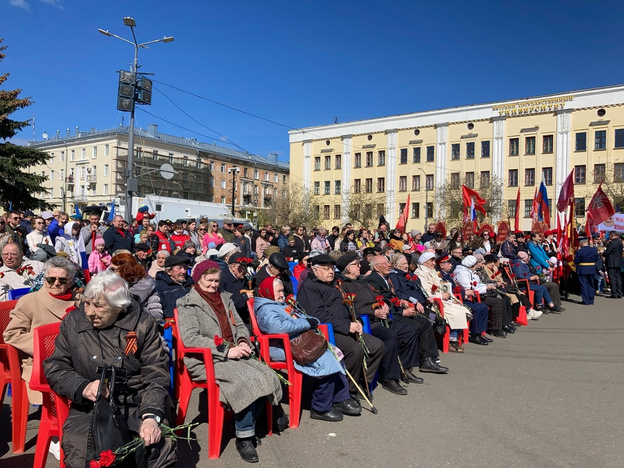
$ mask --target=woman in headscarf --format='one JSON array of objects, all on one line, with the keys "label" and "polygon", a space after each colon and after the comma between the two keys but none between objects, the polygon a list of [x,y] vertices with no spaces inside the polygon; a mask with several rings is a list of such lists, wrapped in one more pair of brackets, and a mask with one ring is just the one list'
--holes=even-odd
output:
[{"label": "woman in headscarf", "polygon": [[[180,337],[186,347],[209,348],[212,353],[216,381],[220,388],[220,399],[234,411],[236,442],[236,447],[243,460],[247,462],[258,462],[258,456],[256,451],[255,422],[265,397],[278,408],[282,395],[281,384],[274,372],[261,362],[250,358],[252,351],[248,329],[237,312],[229,292],[218,292],[221,272],[218,264],[211,260],[205,260],[195,266],[192,276],[196,283],[190,292],[177,301]],[[186,355],[184,362],[192,378],[197,381],[206,381],[205,365],[202,360]],[[278,429],[287,428],[288,418],[282,413],[278,420]]]},{"label": "woman in headscarf", "polygon": [[[295,368],[307,376],[312,382],[311,418],[327,421],[339,421],[343,419],[343,414],[352,415],[358,415],[362,412],[359,403],[350,397],[344,369],[329,349],[314,361],[304,366],[294,363]],[[311,317],[306,317],[292,307],[285,304],[285,295],[282,281],[273,277],[263,279],[258,288],[258,296],[254,300],[254,312],[260,329],[263,333],[272,334],[288,334],[291,339],[310,329],[316,329],[319,323],[318,319]],[[276,361],[285,360],[285,354],[282,346],[270,346],[271,359]]]}]

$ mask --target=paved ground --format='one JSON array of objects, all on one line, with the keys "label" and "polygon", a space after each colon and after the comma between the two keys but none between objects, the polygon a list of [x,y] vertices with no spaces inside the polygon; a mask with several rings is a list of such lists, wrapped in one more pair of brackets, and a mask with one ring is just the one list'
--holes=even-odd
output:
[{"label": "paved ground", "polygon": [[[394,396],[382,389],[376,390],[374,403],[380,412],[376,415],[366,412],[359,418],[348,418],[340,423],[323,423],[311,420],[307,411],[303,413],[300,429],[286,431],[282,436],[265,437],[259,451],[261,467],[380,467],[386,464],[408,467],[619,467],[624,466],[624,444],[622,396],[624,392],[624,302],[598,297],[593,308],[567,302],[562,315],[543,316],[507,339],[498,339],[488,347],[468,344],[464,355],[450,354],[442,357],[442,363],[452,370],[447,376],[424,374],[425,385],[409,385],[407,397]],[[239,467],[243,465],[235,449],[233,440],[226,436],[225,447],[219,460],[207,460],[207,423],[202,423],[195,431],[197,440],[190,449],[185,443],[180,448],[180,465],[188,467]],[[26,455],[12,456],[10,452],[10,423],[6,401],[0,419],[0,467],[32,467],[37,425],[36,420],[30,420]],[[207,420],[198,411],[197,390],[190,411],[200,421]],[[58,466],[57,461],[49,457],[47,466]]]}]

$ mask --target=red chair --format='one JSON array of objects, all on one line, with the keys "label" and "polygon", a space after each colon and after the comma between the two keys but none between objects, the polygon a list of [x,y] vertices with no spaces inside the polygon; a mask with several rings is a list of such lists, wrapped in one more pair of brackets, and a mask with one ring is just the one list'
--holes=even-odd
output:
[{"label": "red chair", "polygon": [[[176,381],[177,393],[179,397],[177,420],[177,425],[184,424],[192,391],[196,388],[202,388],[207,389],[208,397],[208,459],[218,459],[220,455],[223,429],[226,407],[220,400],[220,389],[215,380],[214,368],[211,350],[207,348],[189,348],[185,347],[180,337],[178,325],[178,311],[175,307],[174,312],[175,322],[172,326],[173,330],[173,339],[176,358],[175,364],[177,377]],[[186,354],[200,355],[204,362],[207,378],[206,382],[197,382],[192,380],[183,360]]]},{"label": "red chair", "polygon": [[[447,354],[449,350],[450,336],[450,327],[447,322],[446,329],[446,333],[442,337],[442,352]],[[441,317],[444,317],[444,309],[442,299],[436,297],[432,299],[438,306],[440,313]],[[469,327],[464,330],[460,337],[461,344],[468,342],[467,336],[469,329]]]},{"label": "red chair", "polygon": [[[510,266],[505,266],[504,269],[506,274],[512,282],[514,282],[519,286],[521,281],[526,289],[526,294],[528,295],[530,303],[535,307],[536,306],[535,301],[535,292],[530,289],[530,281],[526,279],[517,279],[515,275],[511,270]],[[525,310],[525,316],[526,314],[526,308]]]},{"label": "red chair", "polygon": [[10,320],[10,313],[15,307],[17,300],[0,302],[0,386],[1,392],[0,405],[2,404],[8,386],[10,383],[12,398],[11,404],[12,418],[12,453],[24,453],[28,414],[28,399],[26,385],[25,381],[21,377],[21,365],[17,350],[11,345],[4,343],[3,334]]},{"label": "red chair", "polygon": [[[69,411],[69,404],[67,399],[58,395],[52,391],[47,382],[43,369],[43,361],[54,353],[55,347],[55,341],[60,329],[60,322],[37,327],[34,331],[33,367],[30,385],[30,389],[42,392],[43,396],[43,403],[33,467],[38,468],[45,468],[51,438],[55,436],[62,440],[62,428]],[[65,466],[63,462],[64,455],[61,448],[61,468]]]},{"label": "red chair", "polygon": [[[286,370],[288,379],[291,384],[288,388],[289,398],[289,410],[290,428],[298,428],[301,416],[301,401],[303,381],[303,374],[295,369],[290,346],[290,338],[288,334],[265,334],[259,329],[254,311],[254,299],[250,298],[247,302],[254,334],[260,346],[260,353],[264,361],[273,369],[277,371]],[[283,345],[286,359],[284,362],[278,361],[272,361],[270,355],[269,340],[281,340]],[[269,434],[273,433],[270,428]]]}]

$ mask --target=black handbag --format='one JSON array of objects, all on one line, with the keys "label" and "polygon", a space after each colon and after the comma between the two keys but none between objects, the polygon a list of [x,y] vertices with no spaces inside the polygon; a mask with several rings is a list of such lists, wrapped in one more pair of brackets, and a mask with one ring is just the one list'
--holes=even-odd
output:
[{"label": "black handbag", "polygon": [[445,319],[439,315],[436,314],[433,324],[434,333],[435,333],[441,336],[444,336],[447,330],[447,324]]},{"label": "black handbag", "polygon": [[[115,385],[121,370],[124,374],[125,370],[113,366],[103,368],[95,403],[94,402],[93,412],[88,441],[88,451],[91,460],[98,459],[101,452],[108,450],[114,451],[132,440],[128,424],[115,400]],[[103,392],[108,379],[109,385],[109,398],[107,401],[103,396]]]}]

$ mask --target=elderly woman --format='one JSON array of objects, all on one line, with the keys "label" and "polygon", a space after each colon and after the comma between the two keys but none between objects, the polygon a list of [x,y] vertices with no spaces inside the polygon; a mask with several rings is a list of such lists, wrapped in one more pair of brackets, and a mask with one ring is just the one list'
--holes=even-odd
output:
[{"label": "elderly woman", "polygon": [[[217,263],[211,260],[204,260],[193,269],[193,278],[197,284],[184,296],[177,300],[179,316],[179,329],[182,341],[188,347],[209,348],[212,353],[216,380],[220,388],[220,399],[229,406],[235,414],[236,447],[243,460],[247,462],[258,462],[258,457],[256,450],[255,423],[258,412],[262,407],[261,401],[266,397],[272,405],[278,405],[282,395],[281,384],[274,372],[262,363],[250,357],[252,353],[249,332],[236,310],[230,293],[219,291],[221,271]],[[206,381],[205,364],[195,357],[185,357],[184,362],[192,378],[197,381]],[[284,429],[287,425],[287,417],[282,413],[277,427]],[[217,337],[224,340],[221,344],[217,344]]]},{"label": "elderly woman", "polygon": [[124,279],[128,283],[130,292],[137,300],[143,308],[148,313],[157,320],[163,318],[163,309],[159,295],[156,289],[156,284],[154,279],[147,275],[144,267],[139,264],[135,257],[129,254],[123,253],[112,258],[109,270],[117,274]]},{"label": "elderly woman", "polygon": [[69,415],[63,426],[63,435],[61,444],[65,454],[65,464],[69,467],[84,468],[89,462],[87,452],[93,449],[88,444],[94,404],[100,380],[98,366],[114,366],[124,368],[127,373],[127,385],[115,387],[115,398],[128,424],[129,430],[145,440],[145,446],[138,449],[136,456],[147,460],[147,466],[169,466],[176,462],[171,439],[161,439],[160,424],[168,413],[170,403],[168,395],[169,376],[168,361],[154,319],[148,314],[142,312],[140,306],[130,295],[127,281],[107,270],[90,281],[84,293],[85,299],[79,308],[67,315],[62,322],[53,355],[44,362],[44,369],[47,380],[54,392],[69,399],[71,403]]},{"label": "elderly woman", "polygon": [[[61,321],[68,309],[75,305],[76,298],[70,289],[76,274],[76,268],[70,260],[60,257],[53,257],[44,264],[43,287],[36,292],[28,294],[22,297],[10,314],[10,321],[3,334],[4,341],[18,349],[22,362],[22,378],[29,384],[32,370],[33,340],[33,330],[40,326]],[[40,393],[30,390],[28,384],[29,401],[33,404],[42,404],[42,397]]]},{"label": "elderly woman", "polygon": [[152,264],[148,272],[148,274],[151,278],[155,279],[158,272],[165,270],[164,265],[166,260],[171,254],[166,250],[160,250],[156,255],[156,261],[152,263]]},{"label": "elderly woman", "polygon": [[[358,402],[351,398],[349,392],[344,370],[330,350],[326,350],[317,360],[304,366],[294,363],[295,368],[301,372],[311,380],[313,385],[310,418],[328,421],[341,421],[344,414],[355,416],[361,414],[361,408]],[[259,328],[266,334],[281,334],[285,333],[294,338],[303,332],[317,327],[319,323],[318,319],[311,317],[307,318],[290,307],[286,307],[284,288],[282,281],[273,277],[264,279],[259,286],[258,293],[260,297],[256,297],[254,301],[254,310]],[[270,351],[272,360],[285,360],[283,347],[271,346]]]}]

